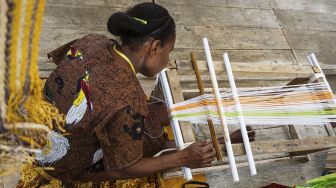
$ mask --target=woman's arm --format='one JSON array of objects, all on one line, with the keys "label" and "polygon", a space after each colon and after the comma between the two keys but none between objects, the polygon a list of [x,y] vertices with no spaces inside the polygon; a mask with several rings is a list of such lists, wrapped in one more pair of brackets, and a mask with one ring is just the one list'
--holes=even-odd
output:
[{"label": "woman's arm", "polygon": [[215,154],[212,143],[206,141],[202,142],[197,142],[191,145],[183,150],[178,152],[157,157],[153,158],[143,158],[134,164],[119,170],[106,170],[100,173],[88,173],[82,178],[88,181],[92,180],[99,181],[106,181],[116,179],[126,179],[144,177],[163,171],[169,170],[178,167],[184,166],[192,168],[197,168],[210,166],[212,161],[214,160]]}]

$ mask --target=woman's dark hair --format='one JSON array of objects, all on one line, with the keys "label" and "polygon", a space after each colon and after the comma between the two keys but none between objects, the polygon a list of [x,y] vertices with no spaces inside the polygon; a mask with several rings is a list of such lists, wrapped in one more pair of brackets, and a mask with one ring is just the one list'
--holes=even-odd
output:
[{"label": "woman's dark hair", "polygon": [[154,38],[161,41],[162,45],[171,37],[175,35],[175,22],[166,9],[159,5],[152,3],[148,3],[139,4],[130,9],[125,12],[118,12],[111,15],[107,23],[107,27],[109,32],[115,36],[119,36],[123,44],[130,46],[134,49],[140,44],[144,42],[150,37]]}]

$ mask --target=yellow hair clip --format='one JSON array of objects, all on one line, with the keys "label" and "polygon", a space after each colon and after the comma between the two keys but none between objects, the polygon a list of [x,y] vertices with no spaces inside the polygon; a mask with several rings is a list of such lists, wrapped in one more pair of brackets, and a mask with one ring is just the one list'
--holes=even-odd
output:
[{"label": "yellow hair clip", "polygon": [[147,21],[136,17],[131,17],[145,25],[147,24]]}]

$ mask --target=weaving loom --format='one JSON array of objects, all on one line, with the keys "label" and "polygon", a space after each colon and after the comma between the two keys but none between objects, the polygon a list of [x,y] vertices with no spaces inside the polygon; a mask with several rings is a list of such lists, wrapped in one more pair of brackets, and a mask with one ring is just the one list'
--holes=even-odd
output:
[{"label": "weaving loom", "polygon": [[[222,125],[227,153],[234,181],[239,181],[234,155],[241,155],[246,153],[248,160],[251,175],[257,175],[252,152],[257,148],[249,143],[246,131],[246,125],[287,125],[291,126],[296,125],[315,125],[328,124],[325,129],[330,130],[330,123],[335,121],[335,105],[336,105],[332,91],[316,59],[314,54],[309,55],[308,59],[312,69],[315,73],[310,79],[308,83],[296,83],[297,79],[288,86],[258,87],[237,89],[235,84],[229,59],[227,54],[223,54],[224,62],[231,88],[220,93],[217,82],[215,69],[206,37],[203,41],[207,59],[207,63],[213,88],[211,94],[204,94],[201,77],[193,56],[192,61],[199,87],[201,95],[184,101],[180,101],[173,103],[171,88],[181,88],[174,80],[178,79],[179,75],[175,73],[173,78],[170,70],[162,71],[160,75],[161,84],[166,101],[170,111],[171,121],[177,146],[181,149],[185,147],[183,137],[187,138],[183,133],[185,122],[197,124],[208,124],[212,137],[215,136],[213,125]],[[240,125],[244,142],[244,146],[240,145],[241,149],[245,151],[236,154],[237,148],[232,146],[228,134],[228,125]],[[190,169],[182,167],[182,172],[186,180],[192,179],[192,177]],[[220,146],[214,142],[218,160],[221,161]],[[328,140],[323,140],[322,143],[327,148],[335,146],[329,143],[333,138]],[[309,147],[300,150],[299,146],[293,150],[308,151]],[[306,139],[300,144],[311,142],[312,140]],[[170,84],[175,84],[170,86],[166,77],[170,78]],[[277,152],[269,150],[263,152]],[[320,143],[316,144],[322,149]],[[171,76],[167,75],[169,71]],[[218,138],[212,138],[213,141]]]}]

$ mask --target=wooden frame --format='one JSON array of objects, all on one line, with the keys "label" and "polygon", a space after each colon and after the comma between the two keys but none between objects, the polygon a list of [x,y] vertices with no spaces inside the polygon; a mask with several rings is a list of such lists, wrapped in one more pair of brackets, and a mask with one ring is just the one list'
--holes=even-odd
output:
[{"label": "wooden frame", "polygon": [[[313,66],[291,65],[251,64],[233,63],[232,68],[237,82],[261,80],[268,78],[269,81],[282,81],[286,85],[302,84],[304,83],[320,81],[318,68]],[[269,141],[259,141],[251,142],[251,146],[252,150],[255,155],[262,154],[282,153],[283,152],[288,153],[289,159],[295,156],[300,156],[305,155],[305,158],[309,160],[308,154],[331,148],[336,147],[336,138],[331,125],[324,125],[327,133],[332,137],[305,138],[295,125],[288,125],[291,140]],[[167,75],[175,103],[196,96],[199,92],[197,87],[196,76],[194,73],[192,65],[189,61],[181,60],[183,61],[171,61],[167,71]],[[207,74],[206,61],[198,61],[197,63],[200,73],[204,75],[200,76],[205,84],[205,92],[208,93],[212,91],[210,87],[210,78]],[[185,142],[191,142],[195,140],[191,124],[187,122],[182,122],[181,125],[182,134]],[[220,84],[227,81],[223,62],[214,62],[216,70],[220,76],[218,79]],[[232,145],[235,156],[244,155],[245,153],[243,144],[234,144]],[[225,150],[223,144],[220,146],[223,156],[223,161],[227,160]],[[213,166],[222,166],[224,161],[214,162]],[[169,173],[164,176],[168,177],[174,176],[180,172],[173,173]],[[186,82],[191,83],[189,88],[184,88]],[[206,171],[212,168],[204,168],[205,172]],[[202,172],[201,168],[200,170],[195,170]],[[263,161],[269,161],[269,159]]]}]

